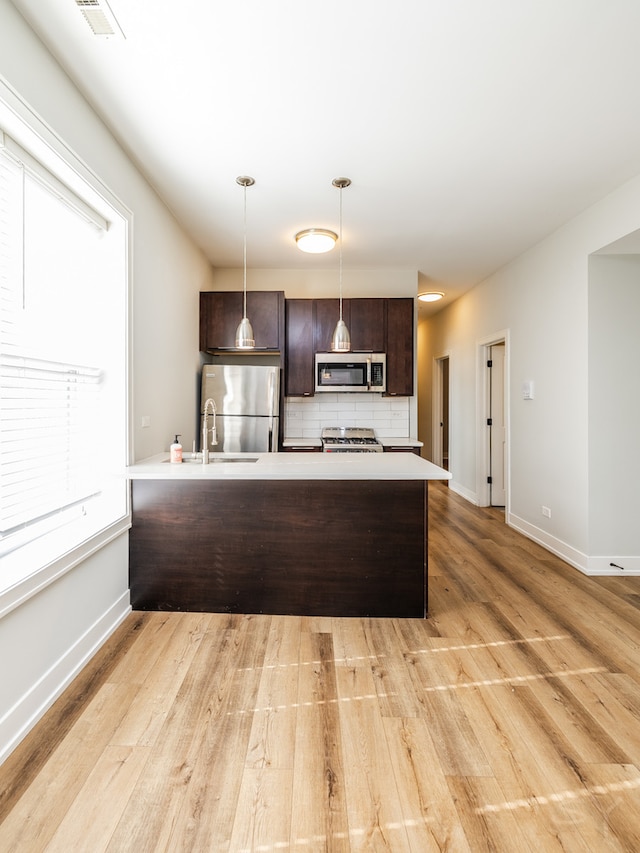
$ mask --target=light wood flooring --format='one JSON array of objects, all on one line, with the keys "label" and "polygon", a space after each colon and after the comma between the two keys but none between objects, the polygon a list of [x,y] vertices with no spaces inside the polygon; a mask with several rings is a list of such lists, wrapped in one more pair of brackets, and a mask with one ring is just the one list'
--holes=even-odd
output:
[{"label": "light wood flooring", "polygon": [[5,853],[129,851],[232,851],[323,851],[586,852],[640,851],[640,577],[589,579],[505,526],[499,510],[473,508],[439,483],[430,487],[429,619],[399,620],[133,613],[0,770],[0,852]]}]

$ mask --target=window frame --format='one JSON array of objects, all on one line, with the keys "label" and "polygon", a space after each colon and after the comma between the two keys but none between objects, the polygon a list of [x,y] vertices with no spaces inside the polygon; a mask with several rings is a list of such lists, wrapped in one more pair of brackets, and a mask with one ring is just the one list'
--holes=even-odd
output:
[{"label": "window frame", "polygon": [[132,290],[132,247],[133,214],[96,174],[23,100],[4,80],[0,77],[0,125],[13,141],[48,172],[55,176],[74,193],[85,199],[89,207],[107,220],[116,212],[124,230],[125,278],[124,359],[124,457],[122,461],[122,475],[124,494],[124,511],[116,518],[112,512],[103,519],[94,519],[83,535],[82,525],[77,525],[78,535],[71,538],[64,527],[22,546],[2,558],[0,574],[0,618],[15,608],[127,531],[131,525],[130,495],[126,485],[125,469],[130,457],[132,443],[131,414]]}]

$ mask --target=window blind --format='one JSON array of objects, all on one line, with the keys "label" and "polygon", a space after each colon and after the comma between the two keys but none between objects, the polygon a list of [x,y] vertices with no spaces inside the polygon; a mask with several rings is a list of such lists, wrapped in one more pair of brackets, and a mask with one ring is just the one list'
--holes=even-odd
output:
[{"label": "window blind", "polygon": [[0,445],[0,472],[2,479],[0,503],[0,535],[5,537],[28,525],[61,513],[80,504],[100,492],[95,463],[95,449],[91,439],[98,406],[98,395],[101,373],[98,368],[75,364],[62,364],[12,355],[3,351],[0,355],[0,427],[2,438]]},{"label": "window blind", "polygon": [[[96,457],[96,419],[100,410],[101,368],[84,362],[81,342],[77,351],[78,361],[56,359],[56,331],[68,310],[67,303],[74,291],[65,292],[65,283],[73,278],[73,258],[65,252],[66,267],[60,281],[53,279],[60,302],[60,316],[56,317],[26,298],[26,238],[29,242],[31,256],[38,257],[43,216],[29,217],[26,210],[25,173],[24,163],[0,149],[0,540],[0,553],[5,553],[31,539],[83,515],[88,501],[100,494],[100,477]],[[60,196],[60,188],[39,176],[38,183],[47,190],[48,197],[63,203],[87,220],[87,213]],[[37,342],[52,352],[51,358],[34,355],[34,321],[38,324]],[[42,341],[43,316],[50,328],[48,341]],[[81,244],[78,255],[86,255],[87,246]],[[37,204],[37,197],[30,193],[31,204]],[[29,226],[34,219],[38,227]]]}]

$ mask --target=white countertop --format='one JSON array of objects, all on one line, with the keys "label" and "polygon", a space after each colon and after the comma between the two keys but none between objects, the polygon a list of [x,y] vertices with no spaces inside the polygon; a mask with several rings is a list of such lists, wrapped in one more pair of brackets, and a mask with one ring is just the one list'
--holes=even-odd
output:
[{"label": "white countertop", "polygon": [[416,439],[406,438],[398,438],[377,436],[378,441],[385,447],[391,446],[394,447],[422,447],[424,443]]},{"label": "white countertop", "polygon": [[[411,453],[319,453],[311,451],[298,453],[228,454],[210,454],[210,463],[204,466],[201,461],[185,461],[180,464],[169,463],[169,453],[158,454],[126,468],[126,476],[130,479],[194,479],[231,480],[247,479],[266,480],[443,480],[452,478],[449,472]],[[185,460],[189,459],[191,453],[185,453]]]}]

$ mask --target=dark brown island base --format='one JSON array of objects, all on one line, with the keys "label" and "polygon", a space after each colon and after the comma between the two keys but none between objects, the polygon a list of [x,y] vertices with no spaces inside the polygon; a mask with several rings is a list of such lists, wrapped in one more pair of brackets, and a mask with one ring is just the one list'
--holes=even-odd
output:
[{"label": "dark brown island base", "polygon": [[213,456],[210,466],[194,462],[172,465],[158,457],[129,468],[132,485],[132,527],[130,533],[130,580],[132,608],[140,610],[222,612],[320,616],[425,617],[427,613],[427,480],[449,478],[449,473],[411,454],[319,454],[290,454],[284,453],[231,458]]}]

